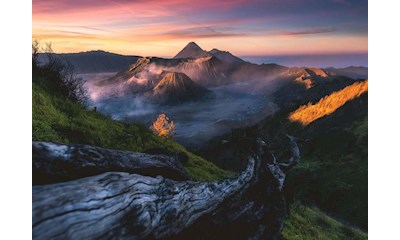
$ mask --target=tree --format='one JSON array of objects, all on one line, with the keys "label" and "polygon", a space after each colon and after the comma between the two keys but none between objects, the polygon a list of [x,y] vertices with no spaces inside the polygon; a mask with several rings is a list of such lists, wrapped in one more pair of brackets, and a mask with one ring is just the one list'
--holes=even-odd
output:
[{"label": "tree", "polygon": [[159,114],[158,118],[153,123],[151,127],[150,128],[154,133],[162,137],[167,138],[172,138],[176,133],[175,125],[173,121],[168,118],[164,113],[160,114]]},{"label": "tree", "polygon": [[[82,79],[77,77],[74,71],[74,66],[53,52],[52,48],[51,43],[46,43],[44,48],[38,40],[34,40],[32,43],[32,74],[34,80],[40,79],[46,81],[45,85],[54,91],[70,99],[70,100],[84,102],[86,98],[87,93],[85,88]],[[46,58],[41,61],[39,55],[45,54]]]}]

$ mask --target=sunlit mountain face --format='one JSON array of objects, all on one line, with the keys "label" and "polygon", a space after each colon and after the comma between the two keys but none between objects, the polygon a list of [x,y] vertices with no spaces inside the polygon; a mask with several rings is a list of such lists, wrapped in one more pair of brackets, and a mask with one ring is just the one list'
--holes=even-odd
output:
[{"label": "sunlit mountain face", "polygon": [[305,126],[313,122],[318,119],[322,118],[333,113],[338,109],[348,102],[360,96],[364,93],[368,91],[368,81],[366,80],[362,82],[357,82],[338,91],[326,96],[319,101],[315,104],[309,103],[306,105],[301,106],[289,115],[289,120],[294,122],[298,122]]}]

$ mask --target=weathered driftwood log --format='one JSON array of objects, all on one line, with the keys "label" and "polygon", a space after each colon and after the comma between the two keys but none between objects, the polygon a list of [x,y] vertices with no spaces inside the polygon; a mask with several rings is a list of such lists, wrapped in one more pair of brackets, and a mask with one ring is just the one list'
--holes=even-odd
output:
[{"label": "weathered driftwood log", "polygon": [[[235,178],[223,181],[219,183],[211,182],[176,181],[159,177],[155,178],[141,175],[117,172],[105,173],[100,175],[57,184],[33,186],[33,239],[183,239],[278,239],[282,229],[285,213],[284,201],[281,191],[281,177],[276,177],[277,171],[284,176],[283,171],[279,169],[279,164],[270,160],[262,154],[264,147],[260,146],[260,153],[250,158],[246,170]],[[292,147],[297,148],[296,144],[292,138]],[[299,154],[297,150],[292,148],[292,153]]]},{"label": "weathered driftwood log", "polygon": [[143,175],[155,177],[159,175],[176,180],[190,180],[190,178],[183,169],[181,161],[184,157],[177,154],[174,156],[168,156],[164,154],[153,155],[149,154],[114,150],[107,149],[85,145],[67,145],[45,142],[33,142],[32,146],[33,160],[32,164],[33,172],[33,185],[46,184],[59,182],[63,182],[84,177],[93,176],[107,172],[122,172],[135,173]]},{"label": "weathered driftwood log", "polygon": [[[299,163],[300,159],[300,151],[297,145],[296,140],[293,136],[287,135],[290,141],[290,146],[291,156],[287,161],[278,163],[274,154],[270,153],[266,154],[266,158],[272,159],[270,160],[265,160],[272,163],[267,165],[268,166],[271,172],[278,181],[279,187],[281,191],[282,188],[285,180],[286,174],[292,168]],[[265,147],[265,143],[262,140],[258,139],[258,146],[261,148]]]}]

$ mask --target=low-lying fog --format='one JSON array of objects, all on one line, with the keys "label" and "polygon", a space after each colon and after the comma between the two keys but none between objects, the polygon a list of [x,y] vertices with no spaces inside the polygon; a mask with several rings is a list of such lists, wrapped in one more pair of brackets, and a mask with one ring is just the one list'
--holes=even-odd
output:
[{"label": "low-lying fog", "polygon": [[85,85],[88,90],[89,96],[88,104],[92,109],[95,105],[98,111],[110,116],[114,119],[127,122],[139,122],[149,127],[160,113],[165,113],[169,118],[175,122],[176,130],[176,135],[175,140],[183,145],[190,147],[198,147],[205,143],[212,138],[227,132],[234,128],[252,125],[275,112],[278,108],[267,97],[261,94],[253,93],[247,93],[237,89],[243,89],[243,86],[227,86],[215,88],[209,88],[213,93],[213,97],[201,101],[185,103],[179,105],[169,106],[160,106],[143,101],[140,97],[133,95],[124,95],[118,94],[119,91],[123,93],[123,89],[107,89],[96,86],[96,82],[109,78],[116,73],[99,73],[97,74],[81,74],[80,76],[86,83]]}]

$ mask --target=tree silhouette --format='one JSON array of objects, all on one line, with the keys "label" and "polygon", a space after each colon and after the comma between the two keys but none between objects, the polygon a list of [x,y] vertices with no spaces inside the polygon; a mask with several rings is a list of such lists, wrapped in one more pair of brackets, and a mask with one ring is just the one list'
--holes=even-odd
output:
[{"label": "tree silhouette", "polygon": [[[84,81],[80,78],[77,77],[74,71],[74,66],[58,55],[53,52],[51,43],[46,43],[44,48],[38,40],[33,40],[32,45],[32,73],[33,81],[40,82],[48,88],[55,92],[68,98],[74,101],[79,101],[84,103],[87,98],[87,92],[84,86]],[[40,55],[46,56],[40,62]]]}]

